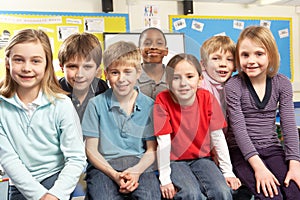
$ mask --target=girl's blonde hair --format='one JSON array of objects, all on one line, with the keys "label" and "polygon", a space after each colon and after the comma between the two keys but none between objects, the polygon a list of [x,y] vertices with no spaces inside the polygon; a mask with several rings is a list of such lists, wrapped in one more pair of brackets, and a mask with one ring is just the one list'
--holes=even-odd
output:
[{"label": "girl's blonde hair", "polygon": [[[49,39],[45,32],[41,30],[29,29],[23,29],[11,38],[5,50],[5,65],[8,66],[9,64],[9,58],[13,47],[18,44],[24,43],[28,43],[32,42],[36,43],[40,42],[44,50],[46,58],[46,64],[45,73],[43,78],[41,82],[41,89],[46,95],[49,101],[53,101],[53,97],[58,98],[60,97],[59,93],[66,94],[61,88],[55,75],[53,64],[53,56]],[[4,78],[0,84],[0,94],[8,98],[12,97],[15,93],[17,88],[17,84],[10,74],[10,69],[6,66],[6,72]]]},{"label": "girl's blonde hair", "polygon": [[280,62],[280,58],[276,42],[272,33],[268,28],[261,26],[249,26],[243,30],[239,37],[236,48],[236,54],[235,58],[237,70],[238,70],[239,74],[241,74],[242,70],[240,65],[239,52],[241,42],[245,39],[249,39],[252,41],[256,44],[262,47],[267,52],[269,63],[269,65],[267,69],[267,74],[270,78],[276,75],[279,69]]}]

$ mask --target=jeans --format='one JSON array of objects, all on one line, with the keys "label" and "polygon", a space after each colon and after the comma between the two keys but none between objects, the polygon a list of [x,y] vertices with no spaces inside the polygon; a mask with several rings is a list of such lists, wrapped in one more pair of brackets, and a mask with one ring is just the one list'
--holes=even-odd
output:
[{"label": "jeans", "polygon": [[[26,199],[15,186],[9,186],[9,200],[26,200]],[[54,184],[55,181],[57,180],[59,173],[57,173],[49,177],[42,181],[41,182],[41,183],[45,188],[49,190]]]},{"label": "jeans", "polygon": [[[115,182],[109,177],[101,171],[95,168],[90,164],[87,169],[86,179],[87,183],[87,190],[86,199],[91,200],[120,200],[127,199],[150,200],[157,200],[161,199],[160,186],[158,179],[154,171],[150,170],[145,172],[140,175],[139,180],[139,184],[138,188],[129,194],[124,194],[119,192],[119,185]],[[137,164],[140,159],[135,157],[125,157],[109,161],[110,165],[117,171],[122,171]]]},{"label": "jeans", "polygon": [[285,155],[283,150],[281,146],[274,146],[263,149],[257,149],[260,157],[267,167],[274,175],[278,180],[281,185],[277,187],[279,194],[272,198],[264,196],[263,191],[259,195],[256,190],[256,181],[254,172],[252,168],[248,162],[244,158],[242,154],[238,148],[232,149],[230,151],[233,166],[235,173],[240,179],[243,184],[247,186],[254,195],[256,199],[262,199],[283,200],[281,199],[293,200],[300,199],[300,191],[298,187],[294,181],[290,181],[289,187],[284,187],[284,182],[285,178],[288,168],[287,162],[285,162]]},{"label": "jeans", "polygon": [[177,161],[171,162],[171,179],[174,185],[178,191],[173,199],[194,200],[206,199],[211,200],[231,200],[232,196],[231,189],[227,185],[224,177],[214,162],[209,158],[199,158],[199,159],[188,161]]}]

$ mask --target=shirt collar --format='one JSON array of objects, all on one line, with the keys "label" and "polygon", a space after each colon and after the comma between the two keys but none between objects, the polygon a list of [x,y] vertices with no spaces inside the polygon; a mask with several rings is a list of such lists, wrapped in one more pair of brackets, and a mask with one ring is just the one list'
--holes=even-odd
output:
[{"label": "shirt collar", "polygon": [[221,90],[223,89],[223,84],[218,82],[214,80],[208,75],[206,71],[203,71],[202,74],[204,78],[204,80],[209,80],[207,81],[211,83],[209,84],[212,84],[216,89]]},{"label": "shirt collar", "polygon": [[[41,105],[42,105],[42,91],[40,90],[36,99],[35,99],[30,103],[28,103],[35,107],[37,107]],[[27,105],[26,105],[22,102],[18,96],[17,92],[16,92],[14,97],[16,102],[17,102],[21,107],[26,108],[29,106]]]},{"label": "shirt collar", "polygon": [[[139,82],[142,83],[153,81],[147,74],[143,69],[142,67],[142,72],[140,78],[139,77]],[[160,81],[160,82],[165,83],[166,83],[166,71],[164,70],[163,76],[162,77]],[[164,64],[163,67],[165,69],[165,66]]]},{"label": "shirt collar", "polygon": [[[116,97],[113,93],[113,91],[111,88],[107,90],[108,94],[106,97],[107,99],[107,103],[109,110],[112,110],[113,106],[114,107],[120,108],[120,104]],[[135,107],[134,111],[141,111],[141,105],[138,103],[140,102],[139,99],[141,98],[140,95],[140,88],[138,86],[134,86],[134,89],[138,91],[138,94],[135,101]]]}]

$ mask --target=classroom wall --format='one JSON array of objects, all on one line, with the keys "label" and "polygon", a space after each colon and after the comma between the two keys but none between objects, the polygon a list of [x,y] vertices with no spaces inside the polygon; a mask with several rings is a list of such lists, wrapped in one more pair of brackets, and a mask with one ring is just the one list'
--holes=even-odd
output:
[{"label": "classroom wall", "polygon": [[[212,3],[194,2],[194,15],[215,16],[253,16],[276,17],[288,17],[292,18],[293,24],[292,30],[293,34],[293,58],[294,72],[294,80],[293,85],[295,93],[294,99],[300,102],[300,41],[299,37],[300,33],[300,25],[299,21],[300,13],[294,6],[260,6],[254,5],[246,6],[239,4],[230,4]],[[153,1],[147,0],[113,0],[114,13],[129,13],[130,29],[133,33],[142,30],[144,26],[143,15],[145,5],[154,5],[158,6],[161,29],[165,31],[169,30],[168,15],[183,15],[183,8],[182,1],[160,0]],[[45,0],[41,1],[31,0],[27,0],[26,3],[22,0],[10,0],[0,5],[0,10],[23,11],[61,12],[102,12],[101,0]]]}]

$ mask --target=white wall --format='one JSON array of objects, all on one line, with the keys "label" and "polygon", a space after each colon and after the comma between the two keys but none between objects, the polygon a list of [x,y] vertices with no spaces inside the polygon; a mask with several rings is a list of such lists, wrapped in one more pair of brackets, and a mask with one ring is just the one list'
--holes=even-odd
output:
[{"label": "white wall", "polygon": [[[200,2],[194,2],[194,15],[223,16],[251,16],[286,17],[291,17],[293,22],[292,30],[293,38],[292,37],[293,44],[292,46],[293,50],[294,80],[295,100],[300,101],[300,41],[299,37],[300,33],[300,20],[299,22],[300,12],[297,13],[296,8],[291,6],[258,6],[254,5],[246,6],[239,4],[204,3]],[[159,16],[161,20],[161,28],[165,31],[169,30],[168,15],[174,15],[183,14],[183,7],[181,2],[166,0],[155,1],[145,0],[113,0],[114,12],[117,13],[129,13],[130,29],[133,33],[143,29],[143,7],[148,4],[153,5],[157,5],[159,8]],[[0,10],[23,11],[34,11],[57,12],[102,12],[101,0],[45,0],[41,1],[31,0],[23,1],[25,0],[10,0],[0,4]]]}]

